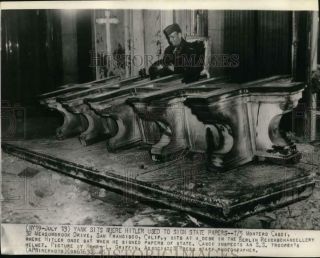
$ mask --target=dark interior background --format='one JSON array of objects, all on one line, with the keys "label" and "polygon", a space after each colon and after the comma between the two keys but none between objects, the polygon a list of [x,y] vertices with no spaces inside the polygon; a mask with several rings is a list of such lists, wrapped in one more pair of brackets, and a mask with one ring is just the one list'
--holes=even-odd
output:
[{"label": "dark interior background", "polygon": [[[61,23],[60,12],[56,10],[7,10],[2,12],[1,23],[2,28],[1,57],[2,61],[1,70],[1,92],[3,101],[8,101],[13,104],[18,102],[22,105],[28,105],[34,102],[39,94],[53,90],[65,83],[63,66],[62,61],[62,46]],[[89,67],[89,52],[91,49],[91,26],[90,21],[91,17],[89,11],[80,11],[76,21],[77,26],[75,35],[77,43],[77,73],[74,77],[74,82],[83,82],[91,80],[93,77],[92,68]]]},{"label": "dark interior background", "polygon": [[[36,103],[36,95],[56,89],[60,85],[71,82],[85,82],[94,79],[93,69],[89,66],[93,39],[92,38],[92,10],[76,11],[76,28],[73,35],[66,37],[74,39],[70,43],[63,34],[63,29],[66,25],[61,18],[61,10],[7,10],[2,12],[2,43],[1,90],[3,101],[25,105]],[[276,11],[225,11],[223,23],[223,50],[225,54],[238,54],[240,58],[240,65],[235,68],[225,68],[224,72],[234,80],[239,82],[253,80],[277,74],[286,74],[291,73],[292,12]],[[297,64],[298,78],[305,79],[306,56],[305,49],[306,44],[307,12],[299,12],[299,27],[304,29],[300,36]],[[63,48],[76,49],[76,63],[72,74],[68,74],[64,66]],[[64,44],[73,44],[69,46]]]},{"label": "dark interior background", "polygon": [[292,20],[292,12],[276,11],[226,11],[224,21],[224,45],[225,53],[235,53],[239,54],[240,60],[240,66],[235,69],[228,69],[227,71],[229,76],[238,82],[249,81],[277,74],[289,74],[291,71],[291,42]]}]

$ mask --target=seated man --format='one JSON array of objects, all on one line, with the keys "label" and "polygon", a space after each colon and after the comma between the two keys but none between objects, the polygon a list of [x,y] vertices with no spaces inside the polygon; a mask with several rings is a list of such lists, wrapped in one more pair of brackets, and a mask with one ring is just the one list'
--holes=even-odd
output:
[{"label": "seated man", "polygon": [[200,78],[200,74],[203,68],[205,48],[203,42],[198,42],[198,41],[190,43],[185,40],[182,36],[181,29],[178,24],[172,24],[164,29],[164,33],[170,45],[165,49],[163,59],[153,63],[149,69],[149,74],[151,79],[154,79],[158,77],[166,76],[172,74],[182,74],[183,78],[182,82],[187,83],[196,81]]}]

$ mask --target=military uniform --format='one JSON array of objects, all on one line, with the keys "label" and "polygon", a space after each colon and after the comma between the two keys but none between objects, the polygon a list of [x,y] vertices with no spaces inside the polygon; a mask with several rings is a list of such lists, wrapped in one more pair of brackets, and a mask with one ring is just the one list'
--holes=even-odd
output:
[{"label": "military uniform", "polygon": [[[158,77],[166,76],[172,74],[182,74],[183,77],[182,82],[187,83],[193,82],[199,79],[201,72],[203,68],[204,58],[204,51],[205,51],[203,42],[196,41],[191,43],[186,41],[182,38],[180,44],[177,46],[170,45],[169,36],[174,31],[178,32],[182,32],[178,24],[174,24],[167,27],[164,31],[169,43],[169,46],[165,49],[163,59],[156,62],[149,68],[149,74],[151,79],[154,79]],[[174,70],[172,71],[169,67],[173,65]]]}]

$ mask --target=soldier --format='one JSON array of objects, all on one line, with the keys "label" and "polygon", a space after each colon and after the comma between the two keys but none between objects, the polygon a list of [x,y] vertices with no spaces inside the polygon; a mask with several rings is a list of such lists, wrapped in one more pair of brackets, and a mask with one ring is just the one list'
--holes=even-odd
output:
[{"label": "soldier", "polygon": [[182,32],[180,26],[177,24],[173,24],[166,27],[163,31],[170,45],[165,49],[163,58],[150,66],[149,71],[150,79],[154,79],[158,77],[166,76],[172,74],[182,74],[183,78],[182,82],[187,83],[194,82],[200,78],[200,74],[203,68],[204,58],[204,54],[205,50],[204,47],[203,42],[195,42],[191,43],[186,41],[182,36]]}]

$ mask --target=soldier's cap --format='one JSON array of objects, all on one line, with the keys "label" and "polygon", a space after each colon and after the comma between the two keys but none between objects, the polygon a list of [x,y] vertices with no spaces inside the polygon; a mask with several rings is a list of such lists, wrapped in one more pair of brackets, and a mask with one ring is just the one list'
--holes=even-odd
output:
[{"label": "soldier's cap", "polygon": [[178,24],[174,23],[175,24],[172,24],[166,27],[163,31],[166,36],[169,37],[170,34],[174,32],[182,32],[180,26]]}]

